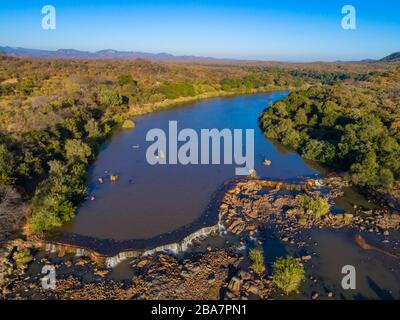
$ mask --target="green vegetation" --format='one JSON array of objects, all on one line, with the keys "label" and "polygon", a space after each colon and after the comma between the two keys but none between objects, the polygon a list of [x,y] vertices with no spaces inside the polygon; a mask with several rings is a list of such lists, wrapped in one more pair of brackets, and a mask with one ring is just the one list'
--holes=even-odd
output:
[{"label": "green vegetation", "polygon": [[131,120],[125,120],[122,125],[122,128],[125,129],[133,129],[135,127],[135,123]]},{"label": "green vegetation", "polygon": [[301,283],[305,276],[304,268],[301,262],[292,257],[289,256],[285,258],[283,257],[278,258],[273,267],[273,272],[272,279],[275,286],[287,295],[293,292],[298,290]]},{"label": "green vegetation", "polygon": [[[1,224],[11,228],[12,212],[20,214],[26,206],[30,215],[28,222],[33,232],[51,230],[74,217],[76,207],[86,196],[86,172],[88,164],[94,160],[100,146],[116,125],[131,127],[130,121],[134,116],[150,112],[181,101],[232,94],[291,89],[297,92],[284,101],[274,105],[263,118],[264,127],[273,128],[267,134],[301,151],[306,157],[329,164],[334,164],[339,158],[347,163],[353,180],[361,184],[394,185],[398,176],[398,148],[400,121],[392,112],[396,106],[396,91],[389,87],[382,92],[379,101],[385,102],[385,108],[378,109],[366,93],[352,93],[348,85],[342,87],[350,91],[340,95],[344,102],[333,99],[322,108],[324,104],[316,101],[332,95],[331,91],[338,92],[342,81],[362,81],[366,83],[392,77],[395,73],[386,65],[375,64],[361,65],[325,65],[245,64],[157,63],[140,59],[132,60],[29,59],[0,55],[0,190],[8,190],[0,205],[6,209],[7,223]],[[366,107],[365,111],[346,112],[347,102]],[[309,87],[329,84],[335,88],[314,89]],[[380,94],[376,87],[364,89]],[[17,207],[11,204],[13,198],[18,198]],[[1,235],[10,234],[9,230],[0,230]],[[363,112],[371,118],[358,117]]]},{"label": "green vegetation", "polygon": [[28,265],[33,259],[33,258],[29,249],[22,249],[24,250],[14,252],[13,256],[13,260],[15,261],[16,268],[19,269],[25,269]]},{"label": "green vegetation", "polygon": [[399,67],[388,72],[369,75],[362,79],[345,84],[338,83],[330,86],[318,86],[292,93],[289,97],[276,103],[264,112],[260,121],[267,137],[276,140],[300,153],[304,158],[316,161],[337,170],[344,171],[354,184],[398,196],[400,171],[400,91],[399,87],[400,71]]},{"label": "green vegetation", "polygon": [[161,85],[159,89],[160,93],[164,95],[167,99],[175,99],[181,97],[185,97],[194,96],[195,94],[195,89],[193,85],[188,83],[168,82],[166,82]]},{"label": "green vegetation", "polygon": [[254,248],[249,251],[249,257],[251,261],[251,268],[256,274],[260,275],[264,273],[266,269],[265,266],[264,257],[264,253],[262,249],[260,248]]},{"label": "green vegetation", "polygon": [[324,199],[320,197],[314,198],[304,195],[299,195],[301,196],[297,196],[297,198],[301,204],[302,207],[309,213],[310,213],[317,218],[321,218],[323,216],[327,215],[330,211],[330,206],[328,202]]},{"label": "green vegetation", "polygon": [[11,208],[8,197],[1,199],[1,205],[7,209],[3,219],[7,230],[0,230],[1,234],[10,234],[12,227],[12,211],[20,213],[26,203],[29,210],[28,231],[47,231],[60,226],[74,217],[76,206],[86,197],[86,170],[89,163],[94,160],[101,144],[115,125],[121,124],[123,128],[133,128],[135,123],[131,120],[135,115],[151,112],[181,99],[223,95],[240,92],[263,91],[296,86],[297,80],[287,73],[274,67],[221,65],[211,66],[157,63],[141,60],[118,60],[40,59],[18,58],[0,55],[0,186],[2,190],[11,190],[7,194],[13,195],[17,193],[26,202],[18,201],[19,208]]}]

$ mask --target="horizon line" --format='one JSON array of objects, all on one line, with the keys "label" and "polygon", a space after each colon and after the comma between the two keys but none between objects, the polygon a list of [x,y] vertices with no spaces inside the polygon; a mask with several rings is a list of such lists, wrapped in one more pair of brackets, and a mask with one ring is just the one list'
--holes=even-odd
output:
[{"label": "horizon line", "polygon": [[[136,58],[127,56],[125,57],[122,56],[118,57],[112,56],[86,57],[63,56],[46,56],[45,53],[56,53],[60,51],[76,51],[77,53],[88,54],[95,54],[110,51],[114,51],[115,53],[130,54],[146,54],[154,56],[163,56],[161,55],[169,56],[170,59],[175,59],[179,60],[179,58],[187,59],[210,60],[246,62],[259,62],[282,63],[338,63],[342,62],[345,63],[357,62],[378,61],[392,54],[400,52],[400,51],[389,53],[383,57],[375,59],[373,58],[365,58],[358,60],[351,59],[347,60],[339,59],[332,59],[327,60],[323,59],[309,60],[286,60],[284,59],[280,60],[264,58],[255,59],[249,58],[237,58],[217,57],[210,55],[205,56],[193,54],[175,54],[164,51],[157,52],[151,51],[123,50],[109,48],[97,50],[87,50],[71,48],[46,49],[40,48],[31,48],[19,46],[0,45],[0,52],[5,48],[9,48],[15,50],[26,50],[39,51],[43,52],[43,56],[37,56],[30,54],[8,54],[11,55],[21,57],[44,58],[61,58],[92,59],[110,58],[123,59]],[[160,58],[161,61],[168,60],[166,56],[165,59]],[[147,58],[151,60],[151,57]],[[142,57],[135,57],[138,58]]]}]

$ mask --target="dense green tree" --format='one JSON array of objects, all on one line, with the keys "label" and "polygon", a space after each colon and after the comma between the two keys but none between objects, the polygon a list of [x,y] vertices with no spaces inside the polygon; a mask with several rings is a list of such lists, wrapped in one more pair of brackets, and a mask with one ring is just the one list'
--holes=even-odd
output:
[{"label": "dense green tree", "polygon": [[14,173],[15,165],[15,159],[13,155],[4,144],[0,144],[0,184],[10,185],[14,183],[15,181]]},{"label": "dense green tree", "polygon": [[78,161],[83,163],[87,163],[89,158],[91,155],[91,148],[85,143],[80,140],[75,139],[71,139],[66,141],[65,145],[66,159],[71,163]]}]

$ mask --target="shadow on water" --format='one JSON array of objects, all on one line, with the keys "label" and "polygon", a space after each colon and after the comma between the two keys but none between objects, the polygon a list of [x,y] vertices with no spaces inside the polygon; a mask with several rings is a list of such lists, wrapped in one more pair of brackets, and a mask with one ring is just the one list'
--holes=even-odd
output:
[{"label": "shadow on water", "polygon": [[[310,297],[313,291],[323,294],[329,291],[333,292],[336,299],[358,299],[362,300],[369,299],[400,299],[400,293],[399,289],[400,279],[400,267],[399,260],[395,258],[386,256],[379,252],[361,249],[354,241],[355,231],[349,230],[310,230],[309,235],[310,239],[307,243],[305,249],[313,255],[312,261],[306,264],[306,271],[308,275],[313,275],[318,281],[308,286],[303,286],[302,293],[303,297]],[[355,267],[356,273],[356,289],[351,289],[347,290],[343,289],[341,283],[345,274],[342,274],[342,268],[346,265],[350,265]],[[383,245],[382,241],[384,237],[373,234],[363,234],[367,241],[386,250],[394,252],[398,245],[396,241],[392,239],[390,244]]]},{"label": "shadow on water", "polygon": [[284,256],[288,255],[288,253],[287,249],[284,244],[270,233],[272,231],[268,230],[270,231],[266,231],[267,236],[265,241],[263,245],[264,255],[264,260],[266,265],[269,270],[271,270],[274,263],[278,258]]},{"label": "shadow on water", "polygon": [[375,293],[379,298],[379,299],[386,300],[394,300],[394,298],[392,294],[391,294],[389,290],[383,289],[377,284],[374,280],[367,276],[367,281],[369,285],[369,286]]}]

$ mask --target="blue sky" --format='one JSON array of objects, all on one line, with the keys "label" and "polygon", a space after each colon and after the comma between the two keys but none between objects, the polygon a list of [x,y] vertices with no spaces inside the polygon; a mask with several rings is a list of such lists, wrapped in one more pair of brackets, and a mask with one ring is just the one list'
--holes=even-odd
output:
[{"label": "blue sky", "polygon": [[[218,57],[298,61],[378,58],[400,50],[400,1],[396,0],[276,0],[248,1],[236,0],[193,1],[163,0],[116,0],[112,1],[92,0],[67,1],[63,0],[28,1],[15,0],[0,0],[0,45],[16,46],[43,49],[71,48],[92,51],[110,48],[121,50],[128,50],[152,52],[166,52],[179,55],[196,55]],[[341,25],[341,8],[349,3],[357,9],[357,30],[342,30]],[[41,7],[48,4],[55,6],[57,13],[57,30],[42,30],[41,25],[42,16]]]}]

